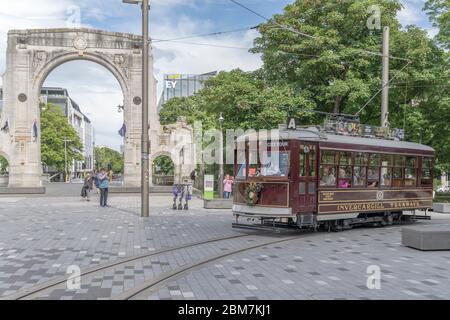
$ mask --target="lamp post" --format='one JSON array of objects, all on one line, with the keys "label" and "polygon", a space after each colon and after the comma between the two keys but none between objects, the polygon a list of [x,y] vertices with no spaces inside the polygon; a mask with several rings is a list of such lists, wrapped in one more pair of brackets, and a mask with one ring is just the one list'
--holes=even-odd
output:
[{"label": "lamp post", "polygon": [[149,128],[148,119],[148,89],[149,77],[148,73],[149,59],[149,28],[148,24],[149,16],[149,0],[123,0],[123,3],[134,4],[141,4],[142,12],[142,92],[142,128],[141,151],[141,217],[149,217],[149,137],[148,132]]},{"label": "lamp post", "polygon": [[224,176],[223,157],[223,135],[222,128],[224,120],[222,113],[221,112],[218,120],[220,125],[220,151],[219,174],[218,180],[219,186],[219,197],[222,198],[223,196],[223,182]]}]

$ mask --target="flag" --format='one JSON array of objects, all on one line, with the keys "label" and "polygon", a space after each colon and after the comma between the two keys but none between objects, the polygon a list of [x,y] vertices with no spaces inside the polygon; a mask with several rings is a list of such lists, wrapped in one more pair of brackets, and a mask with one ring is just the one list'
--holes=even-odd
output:
[{"label": "flag", "polygon": [[125,137],[126,133],[126,127],[125,122],[122,127],[118,132],[121,137]]},{"label": "flag", "polygon": [[9,123],[8,118],[5,122],[4,126],[0,129],[2,131],[8,132],[9,130]]},{"label": "flag", "polygon": [[38,136],[38,132],[37,123],[35,119],[33,126],[33,137],[36,139]]}]

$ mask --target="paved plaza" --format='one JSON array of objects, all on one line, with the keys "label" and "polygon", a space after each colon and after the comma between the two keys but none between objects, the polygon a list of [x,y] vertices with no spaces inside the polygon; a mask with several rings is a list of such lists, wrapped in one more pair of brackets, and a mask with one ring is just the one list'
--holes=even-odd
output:
[{"label": "paved plaza", "polygon": [[[274,233],[232,229],[233,218],[230,210],[207,210],[202,208],[203,201],[195,198],[189,211],[175,211],[171,209],[171,195],[151,195],[151,217],[145,220],[139,217],[139,195],[110,194],[110,208],[101,208],[97,202],[97,196],[93,195],[91,202],[80,201],[78,186],[51,186],[46,196],[0,196],[0,294],[3,299],[48,281],[67,276],[68,268],[79,267],[81,272],[127,258],[143,257],[82,276],[80,288],[68,288],[66,282],[39,293],[32,299],[111,299],[120,298],[129,291],[160,278],[167,279],[136,295],[137,299],[390,299],[450,299],[450,251],[423,252],[401,245],[401,226],[357,228],[349,231],[334,233],[321,232],[315,233]],[[369,289],[367,283],[369,266],[377,266],[381,272],[381,289]],[[450,224],[450,216],[434,214],[431,221],[421,221],[416,224]],[[177,272],[190,265],[194,267],[182,272]],[[263,245],[272,240],[278,243]],[[197,265],[197,261],[205,261],[210,261]]]}]

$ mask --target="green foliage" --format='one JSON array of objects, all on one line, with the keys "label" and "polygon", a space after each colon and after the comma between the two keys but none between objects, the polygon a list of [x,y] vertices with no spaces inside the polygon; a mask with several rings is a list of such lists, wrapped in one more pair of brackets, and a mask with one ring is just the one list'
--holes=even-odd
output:
[{"label": "green foliage", "polygon": [[74,128],[68,123],[67,119],[62,112],[60,108],[51,104],[42,107],[41,116],[41,154],[42,162],[49,166],[53,167],[60,171],[63,171],[65,167],[65,148],[64,139],[71,140],[71,141],[67,143],[67,163],[71,164],[74,159],[79,161],[83,160],[82,152],[83,148],[81,140]]},{"label": "green foliage", "polygon": [[174,164],[170,157],[166,156],[159,156],[153,161],[153,165],[154,173],[158,174],[169,175],[173,175],[174,173]]},{"label": "green foliage", "polygon": [[439,31],[435,39],[441,44],[448,49],[450,49],[450,0],[428,0],[425,5],[424,9],[429,16],[431,21],[433,22],[433,26],[439,28]]},{"label": "green foliage", "polygon": [[5,173],[8,166],[8,162],[7,159],[2,156],[0,156],[0,174]]},{"label": "green foliage", "polygon": [[[255,41],[252,52],[262,54],[263,66],[260,70],[248,73],[238,70],[223,73],[205,82],[205,88],[192,97],[170,100],[161,110],[161,123],[166,124],[176,121],[177,116],[185,116],[190,124],[197,120],[202,121],[204,129],[218,126],[218,117],[221,112],[225,119],[224,128],[263,129],[275,128],[280,123],[284,123],[288,114],[301,118],[303,124],[320,124],[322,118],[310,110],[354,114],[381,88],[381,57],[367,52],[381,52],[382,30],[368,30],[367,23],[371,15],[367,9],[374,4],[381,9],[381,26],[390,26],[390,55],[404,59],[390,59],[390,79],[394,78],[390,84],[389,105],[389,121],[391,127],[404,128],[407,140],[428,144],[436,149],[438,170],[450,169],[450,99],[448,94],[450,85],[450,71],[449,53],[443,49],[448,43],[449,0],[429,0],[425,7],[432,20],[440,29],[439,42],[429,39],[426,31],[415,26],[401,26],[397,18],[398,13],[402,6],[399,0],[377,0],[339,1],[333,0],[311,1],[297,0],[285,8],[283,13],[274,16],[267,22],[259,26],[260,35]],[[381,98],[379,93],[361,112],[361,123],[379,125]],[[306,37],[279,27],[280,23],[300,32],[314,37]]]},{"label": "green foliage", "polygon": [[312,114],[307,112],[315,107],[311,102],[306,93],[297,95],[293,95],[291,88],[287,85],[277,85],[269,86],[254,73],[247,73],[238,69],[228,72],[221,72],[215,77],[205,82],[205,87],[194,96],[186,98],[173,98],[164,105],[160,112],[160,120],[163,125],[175,122],[178,116],[184,116],[190,125],[197,121],[201,121],[204,130],[219,127],[218,119],[221,112],[225,120],[223,125],[224,129],[248,128],[261,129],[275,128],[281,123],[285,123],[288,113],[295,115],[308,123],[312,122]]},{"label": "green foliage", "polygon": [[123,172],[123,158],[122,154],[115,150],[111,149],[107,147],[95,147],[95,153],[96,165],[98,169],[103,168],[108,169],[108,166],[111,165],[111,168],[114,173],[118,173]]}]

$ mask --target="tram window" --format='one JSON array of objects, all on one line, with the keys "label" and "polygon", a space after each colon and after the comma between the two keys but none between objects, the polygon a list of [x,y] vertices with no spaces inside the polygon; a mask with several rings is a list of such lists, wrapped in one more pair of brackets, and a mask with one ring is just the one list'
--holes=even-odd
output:
[{"label": "tram window", "polygon": [[363,166],[367,165],[368,158],[368,154],[364,153],[355,153],[355,156],[354,161],[355,165]]},{"label": "tram window", "polygon": [[417,157],[413,157],[409,156],[407,157],[406,158],[406,165],[404,179],[405,177],[404,184],[406,186],[416,186],[417,172]]},{"label": "tram window", "polygon": [[403,185],[403,168],[395,167],[394,166],[392,173],[392,187],[402,187]]},{"label": "tram window", "polygon": [[304,150],[301,150],[299,156],[299,175],[300,177],[304,177],[305,176],[306,166],[306,157],[303,151]]},{"label": "tram window", "polygon": [[422,168],[426,168],[428,169],[432,168],[432,158],[428,157],[422,157]]},{"label": "tram window", "polygon": [[379,167],[370,167],[368,170],[368,188],[373,188],[378,187],[379,183]]},{"label": "tram window", "polygon": [[432,175],[432,158],[428,157],[423,157],[422,160],[422,164],[421,181],[421,185],[424,186],[430,186],[433,184]]},{"label": "tram window", "polygon": [[381,156],[381,165],[387,167],[393,166],[393,160],[394,156],[393,155],[383,154]]},{"label": "tram window", "polygon": [[316,190],[316,184],[313,182],[309,182],[308,185],[308,194],[315,194]]},{"label": "tram window", "polygon": [[370,157],[370,166],[379,166],[380,162],[380,155],[378,154],[371,154]]},{"label": "tram window", "polygon": [[366,167],[355,166],[354,169],[353,182],[353,186],[357,186],[361,187],[365,186],[366,174]]},{"label": "tram window", "polygon": [[390,187],[391,185],[391,177],[392,170],[391,168],[383,167],[381,169],[381,186],[386,187]]},{"label": "tram window", "polygon": [[352,153],[350,152],[340,152],[339,155],[339,164],[342,166],[348,165],[352,165]]},{"label": "tram window", "polygon": [[245,179],[246,177],[246,164],[244,163],[245,164],[240,164],[239,167],[236,177],[239,179]]},{"label": "tram window", "polygon": [[270,153],[272,152],[263,152],[262,156],[261,175],[264,176],[272,176],[287,177],[289,170],[289,154],[287,151],[277,152]]},{"label": "tram window", "polygon": [[315,148],[313,147],[310,148],[309,157],[309,176],[311,177],[315,177],[316,175],[316,155]]},{"label": "tram window", "polygon": [[324,150],[321,153],[321,163],[324,164],[335,164],[337,163],[336,156],[337,155],[336,151]]},{"label": "tram window", "polygon": [[305,194],[306,192],[306,186],[305,188],[306,183],[304,182],[299,182],[299,194]]},{"label": "tram window", "polygon": [[417,169],[408,167],[406,168],[405,169],[405,186],[416,186],[416,170]]},{"label": "tram window", "polygon": [[395,159],[394,165],[397,167],[403,167],[405,166],[406,158],[405,156],[399,155],[395,155],[394,159]]},{"label": "tram window", "polygon": [[327,165],[322,165],[320,168],[320,185],[323,186],[335,187],[336,185],[336,178],[335,171],[336,173],[336,168],[335,166]]},{"label": "tram window", "polygon": [[249,150],[249,160],[248,173],[248,177],[255,177],[259,175],[258,161],[257,152],[256,150]]},{"label": "tram window", "polygon": [[428,186],[432,185],[433,181],[432,180],[431,170],[429,169],[422,169],[421,184],[423,186]]},{"label": "tram window", "polygon": [[351,179],[352,173],[351,166],[346,166],[348,167],[341,166],[339,169],[339,180],[338,187],[341,188],[347,188],[351,187]]}]

